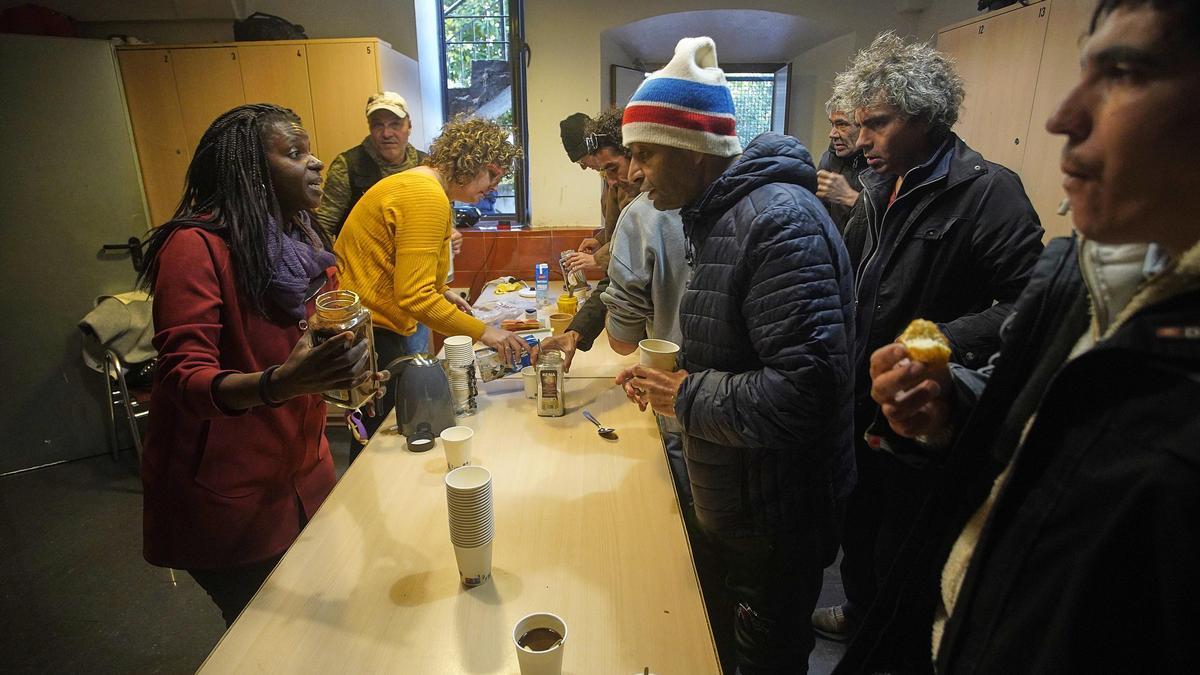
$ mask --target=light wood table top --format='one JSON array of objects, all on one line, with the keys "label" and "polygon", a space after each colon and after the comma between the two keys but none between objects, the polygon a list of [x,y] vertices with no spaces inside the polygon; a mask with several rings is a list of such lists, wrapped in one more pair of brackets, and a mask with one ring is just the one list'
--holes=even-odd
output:
[{"label": "light wood table top", "polygon": [[[542,610],[560,615],[568,624],[563,673],[629,675],[649,667],[656,675],[720,673],[717,657],[660,438],[652,414],[639,412],[610,378],[626,360],[610,351],[603,334],[591,352],[577,354],[574,368],[609,374],[602,378],[571,377],[566,381],[567,416],[539,419],[517,376],[483,384],[477,413],[460,421],[475,430],[472,461],[492,471],[496,529],[491,582],[470,590],[461,586],[449,537],[443,479],[446,469],[441,445],[424,454],[410,453],[391,423],[385,425],[347,473],[249,605],[200,668],[202,672],[359,673],[519,673],[510,633],[518,618]],[[602,440],[579,412],[584,407],[620,434],[618,441]]]}]

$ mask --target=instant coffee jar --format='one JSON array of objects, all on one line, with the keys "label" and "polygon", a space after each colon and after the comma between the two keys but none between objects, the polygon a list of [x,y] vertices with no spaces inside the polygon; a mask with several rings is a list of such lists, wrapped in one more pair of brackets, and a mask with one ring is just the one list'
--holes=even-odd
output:
[{"label": "instant coffee jar", "polygon": [[372,399],[378,387],[375,377],[377,370],[373,340],[373,326],[370,311],[362,306],[359,296],[351,290],[336,290],[320,294],[315,301],[316,312],[308,319],[308,326],[314,347],[346,331],[354,333],[353,345],[366,340],[368,357],[364,370],[369,371],[369,376],[353,389],[330,390],[323,393],[324,400],[330,404],[349,410],[357,410]]}]

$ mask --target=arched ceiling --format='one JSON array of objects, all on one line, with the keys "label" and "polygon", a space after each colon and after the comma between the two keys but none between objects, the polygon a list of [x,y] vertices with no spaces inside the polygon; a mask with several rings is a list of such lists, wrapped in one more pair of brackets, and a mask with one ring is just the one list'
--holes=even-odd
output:
[{"label": "arched ceiling", "polygon": [[605,31],[604,36],[617,44],[633,58],[646,63],[662,63],[669,60],[679,39],[691,36],[709,36],[715,40],[719,63],[771,63],[788,61],[805,51],[847,31],[818,23],[802,16],[769,11],[744,9],[723,9],[680,12],[650,17]]}]

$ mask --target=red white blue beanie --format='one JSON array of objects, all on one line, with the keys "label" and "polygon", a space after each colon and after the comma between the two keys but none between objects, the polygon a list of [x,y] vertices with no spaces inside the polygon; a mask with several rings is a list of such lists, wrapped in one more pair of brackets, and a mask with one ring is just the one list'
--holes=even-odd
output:
[{"label": "red white blue beanie", "polygon": [[736,133],[735,109],[733,101],[724,73],[718,66],[715,44],[710,37],[693,37],[680,40],[671,61],[662,69],[651,74],[639,87],[625,109],[622,122],[622,143],[627,146],[631,143],[651,143],[680,148],[723,157],[738,155],[743,151]]}]

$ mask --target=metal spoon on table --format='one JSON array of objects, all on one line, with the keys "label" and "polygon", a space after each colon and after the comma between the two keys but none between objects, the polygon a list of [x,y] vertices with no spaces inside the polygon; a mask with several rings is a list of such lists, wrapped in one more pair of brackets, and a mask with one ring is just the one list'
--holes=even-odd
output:
[{"label": "metal spoon on table", "polygon": [[600,436],[610,440],[617,440],[618,438],[615,429],[603,426],[591,413],[583,409],[582,414],[597,427],[597,432]]}]

